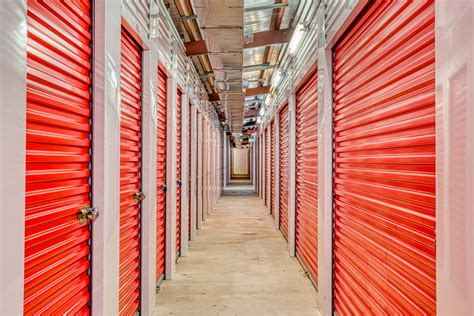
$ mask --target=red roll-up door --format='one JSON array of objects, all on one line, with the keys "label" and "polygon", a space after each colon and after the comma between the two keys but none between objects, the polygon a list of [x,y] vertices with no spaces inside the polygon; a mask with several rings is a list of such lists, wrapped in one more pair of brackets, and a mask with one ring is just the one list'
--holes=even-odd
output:
[{"label": "red roll-up door", "polygon": [[288,195],[289,181],[288,183],[289,171],[288,167],[289,159],[289,117],[288,104],[285,104],[281,109],[279,115],[279,160],[280,164],[279,185],[279,215],[280,229],[285,238],[288,238]]},{"label": "red roll-up door", "polygon": [[268,189],[270,184],[270,182],[269,165],[268,167],[270,157],[269,148],[269,141],[270,135],[269,130],[269,126],[267,126],[265,130],[265,204],[266,206],[270,206],[269,199],[269,193]]},{"label": "red roll-up door", "polygon": [[308,272],[314,283],[317,283],[318,229],[318,149],[318,118],[317,71],[311,75],[296,95],[296,204],[295,211],[296,237],[296,254],[298,258]]},{"label": "red roll-up door", "polygon": [[140,300],[140,222],[141,204],[139,196],[141,189],[141,86],[142,82],[141,75],[141,48],[126,30],[122,28],[121,39],[121,70],[120,83],[121,105],[120,154],[120,261],[119,284],[119,314],[124,315],[131,315],[139,310]]},{"label": "red roll-up door", "polygon": [[181,176],[181,118],[181,92],[178,88],[177,95],[176,114],[177,122],[177,126],[176,133],[177,131],[176,152],[176,175],[177,179],[176,190],[176,247],[177,259],[180,255],[181,243],[181,185],[182,181]]},{"label": "red roll-up door", "polygon": [[335,309],[340,314],[377,314],[408,315],[436,313],[435,208],[436,197],[435,187],[435,102],[434,1],[374,1],[369,3],[334,49],[334,152],[335,156],[334,183],[334,260],[335,268],[334,291]]},{"label": "red roll-up door", "polygon": [[90,313],[90,222],[80,223],[77,216],[81,208],[91,205],[90,169],[91,95],[89,90],[91,86],[91,4],[87,1],[76,3],[56,3],[27,1],[27,90],[25,236],[24,314],[29,315],[74,314],[85,315]]},{"label": "red roll-up door", "polygon": [[158,84],[157,107],[157,196],[156,205],[157,219],[156,254],[156,281],[163,279],[165,270],[165,232],[166,193],[165,191],[166,183],[166,140],[167,136],[166,132],[167,118],[166,112],[167,112],[166,100],[167,88],[166,83],[167,77],[165,72],[160,67],[158,70]]},{"label": "red roll-up door", "polygon": [[192,112],[191,114],[192,109],[191,102],[189,102],[188,111],[188,239],[190,239],[191,235],[191,211],[192,207],[191,202],[191,183],[192,179],[191,168],[191,144],[193,141],[191,133],[191,118]]},{"label": "red roll-up door", "polygon": [[270,155],[271,153],[270,162],[270,172],[271,176],[270,193],[270,210],[273,217],[275,216],[274,211],[275,213],[275,123],[273,119],[270,126],[271,130],[270,131],[271,135],[270,148],[271,146]]}]

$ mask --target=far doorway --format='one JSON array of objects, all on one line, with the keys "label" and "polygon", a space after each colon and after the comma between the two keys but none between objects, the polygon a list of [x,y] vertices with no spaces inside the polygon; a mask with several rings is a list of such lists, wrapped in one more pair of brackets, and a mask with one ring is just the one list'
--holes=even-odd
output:
[{"label": "far doorway", "polygon": [[231,180],[250,180],[250,152],[249,148],[232,148],[231,153]]}]

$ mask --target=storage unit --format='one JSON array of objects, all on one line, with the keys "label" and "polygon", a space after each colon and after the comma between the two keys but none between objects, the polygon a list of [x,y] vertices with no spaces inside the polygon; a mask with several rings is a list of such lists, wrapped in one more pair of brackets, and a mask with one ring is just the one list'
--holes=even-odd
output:
[{"label": "storage unit", "polygon": [[157,165],[156,214],[156,275],[156,279],[158,282],[164,278],[165,266],[165,247],[166,225],[165,217],[166,211],[166,154],[167,148],[166,144],[167,124],[167,97],[167,88],[166,84],[167,76],[165,72],[161,67],[158,68],[157,111]]},{"label": "storage unit", "polygon": [[191,156],[191,144],[193,143],[193,139],[191,138],[192,134],[191,129],[192,131],[191,125],[192,119],[192,107],[191,102],[189,102],[188,107],[188,181],[188,226],[188,238],[190,241],[191,237],[191,218],[192,214],[191,209],[192,211],[191,192],[191,183],[192,179],[191,164],[192,159]]},{"label": "storage unit", "polygon": [[182,130],[181,125],[181,91],[178,87],[177,93],[176,110],[176,159],[176,176],[177,180],[176,187],[176,258],[180,257],[181,241],[181,188],[182,184],[181,173],[181,134]]},{"label": "storage unit", "polygon": [[279,177],[279,225],[282,233],[288,240],[288,201],[289,179],[289,117],[288,104],[285,104],[281,109],[279,113],[279,166],[280,170]]},{"label": "storage unit", "polygon": [[356,314],[436,314],[435,209],[436,196],[435,149],[435,102],[434,1],[395,2],[375,1],[369,3],[334,48],[334,239],[334,304],[336,312],[343,315]]},{"label": "storage unit", "polygon": [[91,245],[89,220],[79,221],[78,216],[82,209],[91,205],[90,165],[91,101],[91,40],[91,4],[87,1],[75,4],[43,3],[27,1],[27,25],[28,29],[27,50],[26,160],[24,298],[24,314],[90,314],[90,257]]},{"label": "storage unit", "polygon": [[296,164],[295,225],[295,231],[296,235],[295,242],[296,255],[304,267],[309,273],[310,277],[315,284],[317,283],[318,247],[318,98],[317,71],[315,71],[308,78],[296,94]]},{"label": "storage unit", "polygon": [[270,155],[269,148],[270,136],[269,127],[268,124],[265,130],[265,181],[265,197],[264,202],[265,200],[265,204],[268,208],[270,205],[269,188],[270,182],[269,163]]},{"label": "storage unit", "polygon": [[119,292],[119,315],[130,315],[138,312],[140,304],[140,279],[141,269],[140,265],[141,247],[140,233],[141,211],[141,201],[143,197],[141,189],[141,100],[142,80],[141,76],[142,66],[142,51],[140,46],[126,29],[122,27],[121,40],[121,58],[120,91],[121,100],[120,119],[121,123],[120,132],[120,253]]},{"label": "storage unit", "polygon": [[270,148],[270,180],[270,211],[273,217],[275,217],[275,123],[273,119],[270,125],[271,140],[270,143],[271,150]]}]

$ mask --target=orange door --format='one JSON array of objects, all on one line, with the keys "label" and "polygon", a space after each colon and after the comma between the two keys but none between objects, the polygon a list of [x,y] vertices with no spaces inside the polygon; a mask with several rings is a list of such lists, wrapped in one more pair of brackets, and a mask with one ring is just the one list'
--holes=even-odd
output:
[{"label": "orange door", "polygon": [[83,208],[91,206],[91,158],[90,154],[91,112],[91,66],[90,59],[92,54],[91,5],[88,1],[63,3],[27,1],[27,74],[26,157],[25,241],[24,310],[25,315],[54,315],[69,314],[86,315],[90,313],[90,257],[91,245],[89,220],[79,222],[78,215]]},{"label": "orange door", "polygon": [[280,208],[279,215],[280,229],[285,238],[288,238],[288,197],[289,181],[288,183],[289,173],[288,165],[289,161],[289,117],[288,104],[285,104],[281,109],[279,115],[279,134],[279,145],[280,155],[279,159],[280,165],[279,185],[280,201],[279,210]]},{"label": "orange door", "polygon": [[177,258],[179,257],[181,248],[181,188],[182,184],[181,173],[181,133],[182,129],[181,118],[181,92],[178,88],[177,97],[176,113],[177,115],[177,135],[176,158],[176,175],[177,179],[176,190],[176,244]]},{"label": "orange door", "polygon": [[270,211],[274,218],[275,214],[275,162],[275,123],[273,119],[270,125],[270,132],[271,136],[270,145],[271,149],[270,150],[270,204]]},{"label": "orange door", "polygon": [[342,315],[366,314],[417,315],[436,315],[436,261],[435,224],[436,220],[435,123],[435,70],[434,1],[371,1],[334,49],[334,102],[333,115],[334,137],[334,304],[336,312]]},{"label": "orange door", "polygon": [[157,108],[157,202],[156,200],[157,214],[156,257],[156,277],[157,281],[163,280],[165,269],[165,223],[166,201],[166,140],[167,136],[166,131],[167,119],[166,110],[167,112],[166,100],[167,88],[166,83],[167,77],[164,71],[160,67],[158,70],[158,85]]},{"label": "orange door", "polygon": [[318,243],[318,103],[317,70],[309,78],[296,94],[296,193],[295,197],[296,205],[295,209],[296,239],[296,254],[298,258],[308,272],[313,282],[317,283]]},{"label": "orange door", "polygon": [[121,74],[120,79],[121,103],[120,156],[120,261],[119,284],[119,314],[124,315],[131,315],[139,310],[140,302],[140,235],[141,201],[140,195],[141,189],[141,90],[142,86],[141,71],[141,48],[126,30],[122,28],[121,39]]}]

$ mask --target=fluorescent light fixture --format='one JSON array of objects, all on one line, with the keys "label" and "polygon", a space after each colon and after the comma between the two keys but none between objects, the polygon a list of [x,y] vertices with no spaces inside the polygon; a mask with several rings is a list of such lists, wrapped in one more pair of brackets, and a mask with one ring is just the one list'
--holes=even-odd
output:
[{"label": "fluorescent light fixture", "polygon": [[259,112],[259,115],[262,116],[265,114],[265,108],[263,107],[262,106]]},{"label": "fluorescent light fixture", "polygon": [[307,26],[305,22],[301,22],[296,27],[289,44],[289,53],[290,55],[294,55],[303,37],[304,32],[307,30]]}]

